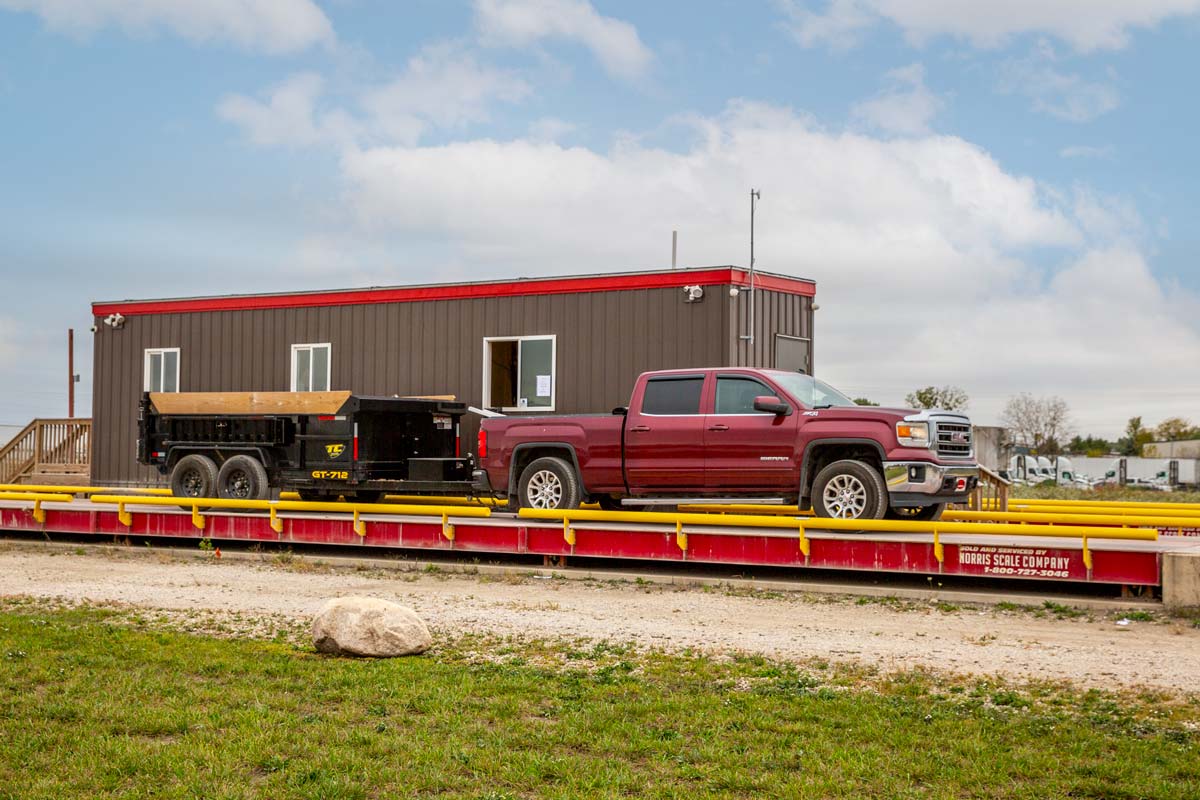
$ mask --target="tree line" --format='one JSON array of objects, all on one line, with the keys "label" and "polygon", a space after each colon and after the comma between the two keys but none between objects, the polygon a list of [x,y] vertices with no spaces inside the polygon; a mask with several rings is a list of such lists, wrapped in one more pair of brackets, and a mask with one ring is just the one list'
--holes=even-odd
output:
[{"label": "tree line", "polygon": [[[1036,397],[1028,393],[1021,393],[1009,399],[1001,416],[1002,425],[1008,429],[1012,443],[1028,448],[1040,455],[1052,456],[1066,453],[1093,456],[1112,454],[1140,456],[1143,446],[1152,442],[1200,440],[1200,427],[1181,417],[1169,417],[1153,427],[1148,427],[1141,416],[1129,418],[1122,437],[1114,441],[1090,435],[1073,434],[1068,403],[1058,396]],[[941,409],[949,411],[965,411],[969,405],[969,396],[961,388],[947,385],[942,387],[928,386],[909,393],[904,400],[907,406],[920,409]],[[875,407],[879,404],[865,398],[855,398],[856,404]]]}]

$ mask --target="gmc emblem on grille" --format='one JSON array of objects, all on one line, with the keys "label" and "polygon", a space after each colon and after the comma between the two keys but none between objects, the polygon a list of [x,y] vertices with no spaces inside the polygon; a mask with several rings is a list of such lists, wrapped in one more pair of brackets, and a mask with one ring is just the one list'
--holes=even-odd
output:
[{"label": "gmc emblem on grille", "polygon": [[950,441],[954,443],[959,443],[964,444],[969,442],[969,437],[967,433],[963,432],[952,432],[950,435]]}]

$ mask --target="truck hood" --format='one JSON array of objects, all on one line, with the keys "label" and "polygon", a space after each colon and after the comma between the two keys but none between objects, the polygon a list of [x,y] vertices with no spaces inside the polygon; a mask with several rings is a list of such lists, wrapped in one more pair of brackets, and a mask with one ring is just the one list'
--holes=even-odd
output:
[{"label": "truck hood", "polygon": [[814,409],[820,419],[875,420],[891,424],[902,420],[915,421],[926,421],[935,416],[940,418],[951,417],[961,418],[965,424],[970,422],[965,414],[936,409],[928,410],[921,410],[901,408],[887,408],[868,406],[840,406],[838,407]]}]

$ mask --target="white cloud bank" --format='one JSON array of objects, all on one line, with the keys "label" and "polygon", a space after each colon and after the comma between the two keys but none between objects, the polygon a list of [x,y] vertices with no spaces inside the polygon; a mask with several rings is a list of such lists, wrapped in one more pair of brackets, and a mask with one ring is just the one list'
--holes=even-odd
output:
[{"label": "white cloud bank", "polygon": [[635,27],[627,22],[599,14],[588,0],[475,0],[476,25],[484,42],[497,45],[521,47],[531,45],[544,39],[562,39],[577,42],[590,50],[609,73],[627,79],[636,78],[644,73],[654,59],[651,52],[642,42]]},{"label": "white cloud bank", "polygon": [[885,76],[888,87],[876,96],[853,107],[851,113],[852,117],[884,131],[905,135],[928,134],[930,123],[943,108],[944,102],[924,84],[925,72],[922,64],[914,64],[890,71]]},{"label": "white cloud bank", "polygon": [[295,52],[317,44],[333,42],[334,36],[332,25],[321,9],[311,0],[0,0],[0,9],[35,13],[53,30],[79,35],[86,35],[109,26],[116,26],[135,34],[148,34],[164,29],[195,42],[228,41],[246,49],[271,53]]},{"label": "white cloud bank", "polygon": [[1019,34],[1045,34],[1061,40],[1080,52],[1124,48],[1133,28],[1153,28],[1166,20],[1200,13],[1200,0],[1006,0],[1002,2],[965,2],[961,0],[829,0],[823,3],[801,0],[776,0],[788,19],[787,26],[798,42],[807,47],[822,44],[843,48],[857,44],[866,31],[885,20],[901,28],[909,40],[919,43],[941,35],[964,39],[979,47],[997,47]]},{"label": "white cloud bank", "polygon": [[[756,244],[760,268],[818,280],[818,371],[850,392],[893,404],[918,385],[953,383],[968,389],[978,422],[995,423],[1007,397],[1022,391],[1063,396],[1070,400],[1079,431],[1115,436],[1129,416],[1191,415],[1200,402],[1200,377],[1179,371],[1180,364],[1200,363],[1200,300],[1155,278],[1138,244],[1145,231],[1130,203],[1080,187],[1061,189],[1006,171],[987,151],[958,137],[924,134],[882,139],[860,133],[829,130],[786,108],[739,101],[715,117],[691,119],[693,143],[675,152],[621,138],[607,151],[565,146],[540,136],[511,140],[469,139],[436,145],[354,142],[340,147],[347,226],[314,249],[308,241],[302,254],[308,269],[319,269],[322,261],[380,283],[641,269],[668,265],[671,229],[680,230],[681,264],[746,263],[748,219],[743,196],[750,185],[762,188]],[[292,122],[297,131],[320,129],[319,123]],[[446,267],[432,271],[416,265],[432,261]]]}]

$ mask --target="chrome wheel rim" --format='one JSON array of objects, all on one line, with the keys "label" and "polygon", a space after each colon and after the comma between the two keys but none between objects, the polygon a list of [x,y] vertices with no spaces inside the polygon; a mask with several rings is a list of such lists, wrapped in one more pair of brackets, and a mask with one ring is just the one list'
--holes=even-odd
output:
[{"label": "chrome wheel rim", "polygon": [[861,517],[866,512],[867,492],[865,485],[855,476],[848,474],[841,474],[834,477],[827,483],[823,492],[824,505],[831,517],[854,519]]},{"label": "chrome wheel rim", "polygon": [[539,470],[530,477],[527,486],[526,494],[529,505],[534,508],[545,509],[555,509],[560,507],[563,495],[563,484],[559,477],[553,472],[548,470]]}]

